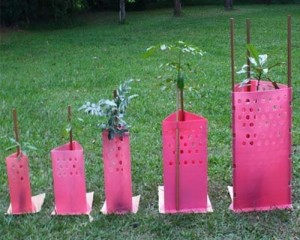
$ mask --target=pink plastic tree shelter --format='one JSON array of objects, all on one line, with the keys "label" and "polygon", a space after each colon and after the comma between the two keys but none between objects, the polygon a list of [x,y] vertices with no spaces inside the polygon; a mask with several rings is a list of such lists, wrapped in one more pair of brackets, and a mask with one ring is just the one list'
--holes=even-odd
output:
[{"label": "pink plastic tree shelter", "polygon": [[251,80],[251,92],[245,91],[245,88],[236,87],[232,95],[233,109],[233,201],[231,208],[237,212],[243,211],[264,210],[269,210],[275,208],[291,208],[291,203],[291,118],[291,89],[284,85],[279,85],[280,89],[275,91],[272,84],[268,82],[261,82],[260,84],[262,91],[256,92],[257,81]]},{"label": "pink plastic tree shelter", "polygon": [[[260,87],[258,92],[257,90],[258,80],[251,80],[249,86],[243,88],[233,84],[232,101],[232,118],[233,124],[232,128],[233,140],[233,187],[229,188],[232,199],[231,209],[236,212],[258,211],[267,210],[291,208],[291,155],[292,151],[291,146],[291,119],[292,111],[291,107],[292,97],[292,91],[290,77],[290,71],[288,71],[288,86],[283,84],[278,84],[279,89],[275,89],[271,82],[265,81],[260,81]],[[233,58],[233,20],[231,20],[231,35],[232,63],[234,63]],[[234,83],[234,75],[232,70],[232,83]]]},{"label": "pink plastic tree shelter", "polygon": [[71,143],[65,144],[56,148],[51,151],[52,166],[53,172],[53,182],[55,202],[55,214],[62,215],[74,215],[89,214],[92,208],[92,199],[87,199],[86,188],[85,176],[84,155],[83,148],[78,142],[74,141],[72,143],[72,151],[71,148]]},{"label": "pink plastic tree shelter", "polygon": [[105,190],[105,194],[106,200],[102,210],[103,213],[108,214],[116,213],[117,214],[128,213],[137,211],[137,204],[132,195],[131,163],[130,142],[130,137],[128,133],[125,133],[123,137],[116,136],[111,140],[108,139],[108,131],[104,131],[102,134],[103,148],[104,176]]},{"label": "pink plastic tree shelter", "polygon": [[[32,196],[31,193],[30,178],[28,158],[21,150],[20,146],[17,146],[17,151],[6,158],[6,162],[8,181],[10,197],[11,202],[7,212],[7,214],[16,214],[36,213],[40,211],[44,201],[45,194],[40,194],[36,196]],[[17,117],[17,113],[16,109],[13,109],[13,118],[15,137],[16,142],[19,144],[18,122]]]},{"label": "pink plastic tree shelter", "polygon": [[7,169],[8,179],[10,198],[11,202],[12,214],[16,214],[31,213],[35,212],[35,206],[32,200],[31,193],[30,179],[29,172],[28,160],[27,156],[20,152],[20,154],[16,153],[11,155],[6,158],[6,165]]},{"label": "pink plastic tree shelter", "polygon": [[[176,113],[169,115],[162,123],[163,161],[163,172],[164,186],[159,188],[159,207],[161,213],[174,213],[205,212],[212,211],[211,205],[208,196],[207,162],[207,120],[202,117],[185,111],[185,121],[176,121]],[[178,180],[176,180],[176,158],[177,150],[179,155]],[[178,131],[179,142],[179,146],[176,148],[176,131]],[[176,202],[176,197],[178,202],[178,209]],[[175,185],[179,183],[179,187]]]}]

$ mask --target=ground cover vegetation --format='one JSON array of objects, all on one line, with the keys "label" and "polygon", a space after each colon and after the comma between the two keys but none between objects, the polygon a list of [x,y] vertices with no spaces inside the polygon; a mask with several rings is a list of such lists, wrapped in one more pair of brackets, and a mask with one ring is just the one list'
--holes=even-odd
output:
[{"label": "ground cover vegetation", "polygon": [[[300,231],[300,72],[299,64],[300,54],[300,5],[241,5],[230,11],[224,11],[223,6],[186,7],[182,18],[173,18],[172,8],[130,13],[126,25],[119,25],[113,11],[80,15],[72,25],[57,28],[51,24],[44,24],[23,30],[1,32],[0,57],[0,160],[0,233],[2,239],[299,239]],[[226,186],[231,185],[231,99],[229,33],[229,18],[234,17],[236,22],[236,71],[246,63],[246,36],[245,23],[247,17],[252,19],[252,43],[272,59],[286,63],[286,20],[289,13],[293,16],[293,109],[293,210],[240,214],[234,214],[228,208],[230,201]],[[201,58],[190,59],[199,68],[193,74],[193,83],[197,84],[196,90],[185,94],[185,109],[205,116],[209,122],[209,192],[215,213],[182,215],[162,215],[158,213],[157,187],[162,184],[161,121],[175,110],[176,101],[171,91],[160,92],[160,86],[165,77],[159,65],[168,61],[170,57],[166,53],[144,59],[142,56],[148,47],[162,43],[171,44],[179,40],[184,41],[200,48],[205,52]],[[96,102],[100,99],[110,99],[114,88],[124,80],[132,78],[141,80],[131,83],[132,92],[140,96],[130,103],[125,120],[131,123],[131,138],[133,193],[142,195],[139,212],[135,215],[117,216],[104,216],[99,213],[104,197],[100,130],[97,126],[99,120],[77,110],[87,101]],[[50,216],[53,206],[52,176],[50,150],[68,140],[65,130],[66,126],[66,109],[69,104],[73,110],[72,127],[74,138],[82,144],[85,152],[87,190],[95,192],[92,216],[94,221],[90,222],[87,216],[73,217]],[[12,145],[8,137],[13,137],[13,127],[11,111],[15,106],[18,110],[20,142],[29,142],[36,147],[37,151],[29,151],[32,191],[34,195],[45,191],[47,196],[42,210],[39,214],[13,217],[3,215],[9,203],[5,159],[13,150],[4,150]],[[279,83],[286,82],[286,67],[277,68],[275,76],[270,72],[272,79]]]}]

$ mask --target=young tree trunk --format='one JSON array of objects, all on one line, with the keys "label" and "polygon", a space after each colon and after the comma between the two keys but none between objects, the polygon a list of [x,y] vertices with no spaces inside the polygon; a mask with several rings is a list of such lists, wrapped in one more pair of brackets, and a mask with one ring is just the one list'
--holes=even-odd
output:
[{"label": "young tree trunk", "polygon": [[121,24],[125,23],[126,17],[125,2],[125,0],[120,0],[120,4],[119,17],[119,23]]},{"label": "young tree trunk", "polygon": [[174,0],[174,16],[176,17],[180,17],[181,15],[181,0]]},{"label": "young tree trunk", "polygon": [[227,10],[233,9],[233,0],[225,0],[224,3],[224,4],[225,9],[229,9]]}]

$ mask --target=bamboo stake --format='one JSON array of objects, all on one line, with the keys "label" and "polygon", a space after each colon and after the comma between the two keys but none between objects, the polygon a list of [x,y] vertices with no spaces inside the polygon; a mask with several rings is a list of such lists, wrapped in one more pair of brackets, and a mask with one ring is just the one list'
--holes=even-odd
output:
[{"label": "bamboo stake", "polygon": [[179,99],[180,91],[178,87],[176,87],[177,92],[176,115],[176,123],[175,142],[175,154],[176,152],[175,159],[175,205],[176,211],[179,211],[180,207],[180,185],[179,187],[180,181],[180,157],[180,143],[179,139],[180,135],[179,128],[180,115],[179,110]]},{"label": "bamboo stake", "polygon": [[292,60],[291,43],[291,17],[289,14],[288,19],[288,32],[287,47],[288,55],[287,64],[288,62],[287,66],[288,70],[287,68],[288,74],[288,87],[291,87],[292,83]]},{"label": "bamboo stake", "polygon": [[235,75],[234,66],[234,20],[232,17],[230,20],[230,38],[231,54],[231,84],[232,92],[234,92]]},{"label": "bamboo stake", "polygon": [[18,123],[17,116],[17,112],[15,108],[13,110],[13,121],[14,127],[15,139],[18,145],[17,148],[17,156],[19,156],[21,151],[20,152],[19,138]]},{"label": "bamboo stake", "polygon": [[[71,150],[73,150],[73,140],[72,125],[69,132],[70,149]],[[68,109],[68,121],[71,126],[71,107],[69,104]]]},{"label": "bamboo stake", "polygon": [[185,121],[184,105],[184,102],[183,89],[180,89],[180,107],[181,105],[180,110],[181,111],[180,114],[179,121]]},{"label": "bamboo stake", "polygon": [[[250,31],[251,23],[250,25],[250,20],[248,17],[246,20],[247,36],[247,44],[250,44],[251,38]],[[248,64],[247,71],[247,77],[249,80],[250,76],[250,64],[251,64],[249,59],[250,55],[250,53],[248,49],[247,50],[247,66]]]}]

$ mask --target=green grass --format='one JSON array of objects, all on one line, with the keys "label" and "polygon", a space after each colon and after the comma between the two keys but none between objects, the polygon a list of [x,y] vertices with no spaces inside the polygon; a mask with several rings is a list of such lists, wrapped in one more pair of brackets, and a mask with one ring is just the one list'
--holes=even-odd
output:
[{"label": "green grass", "polygon": [[[196,7],[184,9],[184,18],[173,18],[171,9],[132,13],[128,13],[128,24],[121,26],[117,24],[117,13],[90,14],[79,16],[71,26],[55,28],[51,25],[40,25],[30,29],[1,33],[0,114],[0,139],[1,143],[0,156],[0,233],[1,239],[182,239],[299,239],[300,233],[300,98],[300,70],[299,66],[300,52],[300,5],[248,6],[237,6],[234,11],[224,11],[222,7]],[[230,201],[226,186],[231,185],[230,72],[229,27],[229,18],[234,17],[236,22],[236,65],[238,70],[245,60],[245,18],[252,18],[252,41],[261,52],[270,54],[270,59],[286,61],[286,18],[289,13],[293,16],[293,75],[294,85],[293,144],[295,149],[293,159],[293,210],[242,214],[234,214],[228,208]],[[215,212],[209,214],[173,215],[162,215],[158,213],[157,186],[162,184],[161,133],[161,121],[175,109],[174,93],[168,92],[160,93],[158,76],[165,74],[158,66],[167,59],[162,55],[144,60],[141,56],[148,46],[160,43],[172,43],[178,40],[183,40],[198,46],[206,52],[199,65],[199,70],[195,77],[199,90],[195,93],[186,93],[186,109],[207,117],[209,124],[209,193]],[[101,98],[109,98],[114,88],[122,81],[130,78],[142,79],[133,85],[133,92],[139,95],[129,107],[127,121],[132,124],[131,137],[133,188],[134,194],[142,194],[139,213],[135,215],[117,216],[105,216],[98,213],[104,200],[100,129],[96,128],[97,119],[76,111],[86,100],[95,101]],[[50,216],[53,206],[52,179],[51,162],[49,153],[51,149],[66,142],[61,133],[66,126],[66,113],[68,104],[73,106],[75,120],[78,116],[84,119],[85,123],[75,123],[75,137],[83,145],[85,152],[87,189],[95,192],[93,211],[94,222],[88,223],[88,217],[56,217]],[[32,188],[34,195],[43,192],[47,193],[45,204],[40,214],[14,217],[3,215],[9,203],[5,159],[11,152],[5,150],[10,144],[7,137],[13,137],[11,111],[15,106],[18,110],[21,139],[36,146],[38,151],[29,153],[30,161]],[[283,67],[274,78],[282,82],[286,82],[286,71]]]}]

